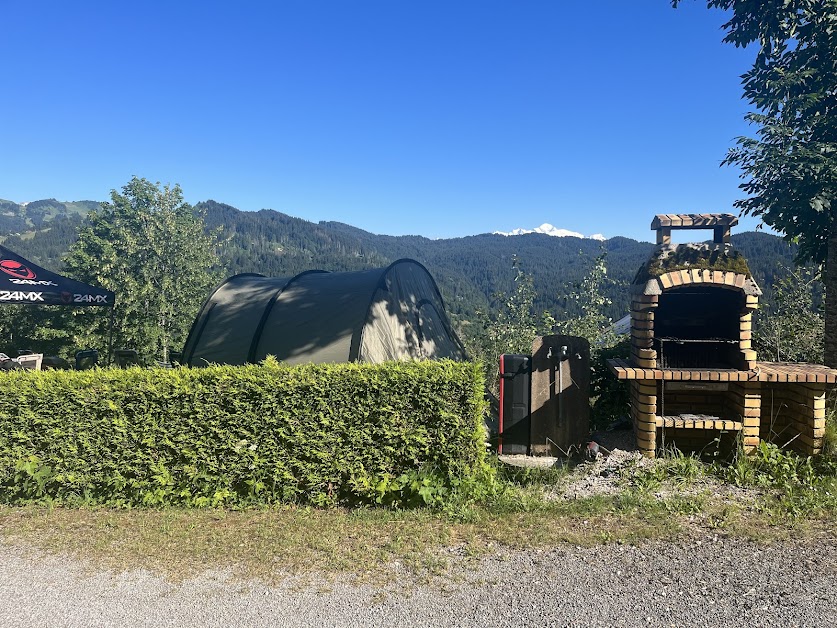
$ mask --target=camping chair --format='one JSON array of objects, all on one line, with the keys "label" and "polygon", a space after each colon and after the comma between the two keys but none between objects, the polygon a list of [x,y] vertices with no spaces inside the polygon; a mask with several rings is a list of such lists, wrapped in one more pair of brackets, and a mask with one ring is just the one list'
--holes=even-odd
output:
[{"label": "camping chair", "polygon": [[98,364],[99,352],[95,349],[86,349],[75,352],[75,370],[87,370],[96,367]]},{"label": "camping chair", "polygon": [[32,370],[41,370],[43,358],[43,354],[37,354],[31,353],[29,354],[22,355],[17,358],[17,362],[21,365],[22,368]]},{"label": "camping chair", "polygon": [[114,352],[115,361],[117,366],[120,368],[127,368],[131,366],[143,366],[143,363],[137,351],[133,349],[121,349]]}]

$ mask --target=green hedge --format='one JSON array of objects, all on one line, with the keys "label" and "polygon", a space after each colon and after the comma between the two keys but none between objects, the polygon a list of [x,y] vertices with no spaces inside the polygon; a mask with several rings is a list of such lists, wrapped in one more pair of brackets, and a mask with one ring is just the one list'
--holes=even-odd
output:
[{"label": "green hedge", "polygon": [[404,362],[379,365],[347,364],[288,367],[269,360],[263,364],[240,367],[219,366],[197,369],[143,369],[82,371],[12,372],[0,374],[0,502],[56,501],[65,504],[229,506],[280,503],[301,503],[321,506],[378,503],[399,505],[428,504],[444,505],[449,497],[474,488],[490,473],[485,457],[482,417],[484,411],[482,374],[477,364],[448,362]]}]

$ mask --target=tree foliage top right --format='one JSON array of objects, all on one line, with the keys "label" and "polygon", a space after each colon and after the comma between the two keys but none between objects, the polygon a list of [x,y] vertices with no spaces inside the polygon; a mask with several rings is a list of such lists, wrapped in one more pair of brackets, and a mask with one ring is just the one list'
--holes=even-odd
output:
[{"label": "tree foliage top right", "polygon": [[[746,117],[757,128],[756,137],[740,137],[722,163],[741,167],[742,189],[748,196],[734,203],[743,213],[755,215],[799,245],[798,262],[812,261],[825,265],[826,308],[825,361],[830,365],[837,365],[837,226],[834,213],[837,208],[837,0],[709,0],[706,6],[727,11],[730,16],[724,26],[724,41],[740,47],[758,45],[758,53],[751,69],[742,76],[744,97],[757,109]],[[678,6],[681,0],[672,0],[672,6]]]}]

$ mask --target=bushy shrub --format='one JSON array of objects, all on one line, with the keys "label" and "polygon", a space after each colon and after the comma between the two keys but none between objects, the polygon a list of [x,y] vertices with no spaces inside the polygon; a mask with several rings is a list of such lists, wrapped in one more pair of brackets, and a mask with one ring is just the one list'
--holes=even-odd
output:
[{"label": "bushy shrub", "polygon": [[822,285],[815,269],[808,267],[784,269],[788,276],[776,282],[773,287],[775,302],[758,313],[754,337],[754,346],[760,358],[766,360],[821,363],[823,359],[824,316],[822,298]]},{"label": "bushy shrub", "polygon": [[601,348],[591,355],[591,380],[590,384],[591,408],[591,428],[596,429],[603,429],[619,419],[630,415],[630,394],[627,382],[619,380],[610,370],[607,363],[609,359],[620,358],[627,359],[630,355],[630,342],[629,338],[624,338],[612,347]]},{"label": "bushy shrub", "polygon": [[464,491],[476,492],[490,470],[485,460],[483,426],[483,378],[478,365],[446,361],[391,363],[380,365],[348,364],[287,367],[270,360],[261,365],[212,367],[197,369],[144,369],[9,373],[0,378],[0,501],[6,503],[51,500],[69,504],[227,506],[280,503],[302,503],[320,506],[368,504],[441,506]]}]

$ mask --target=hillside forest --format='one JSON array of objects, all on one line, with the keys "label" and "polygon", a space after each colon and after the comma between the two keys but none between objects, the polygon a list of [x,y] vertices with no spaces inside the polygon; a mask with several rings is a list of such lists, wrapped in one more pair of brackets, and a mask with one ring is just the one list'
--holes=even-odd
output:
[{"label": "hillside forest", "polygon": [[[438,283],[452,321],[466,345],[482,342],[486,328],[504,320],[510,325],[510,304],[519,307],[522,299],[531,321],[544,321],[553,331],[573,329],[569,322],[592,316],[590,299],[583,294],[595,278],[595,313],[605,328],[629,311],[628,285],[655,245],[617,236],[604,241],[533,234],[514,236],[487,234],[458,238],[433,240],[419,236],[381,236],[338,222],[314,223],[273,210],[245,211],[209,199],[190,209],[215,247],[214,268],[206,269],[216,281],[238,273],[253,272],[271,276],[290,276],[306,270],[350,271],[385,266],[399,258],[412,258],[424,264]],[[0,239],[6,247],[50,270],[67,273],[68,253],[102,205],[94,201],[61,202],[49,199],[22,204],[0,199]],[[746,258],[756,280],[764,291],[762,319],[781,308],[775,296],[783,296],[787,304],[803,298],[815,317],[821,305],[821,286],[810,269],[793,269],[794,247],[775,235],[762,232],[733,233],[732,243]],[[12,355],[24,348],[68,357],[83,344],[94,345],[95,337],[61,334],[60,327],[67,324],[67,313],[51,311],[57,308],[5,305],[0,312],[0,350]],[[208,291],[179,306],[178,315],[191,322]],[[170,348],[179,349],[185,339],[188,323],[173,334]],[[123,342],[137,344],[126,335]],[[541,325],[539,333],[551,331]],[[651,216],[636,217],[651,222]],[[153,358],[162,359],[159,349]]]}]

